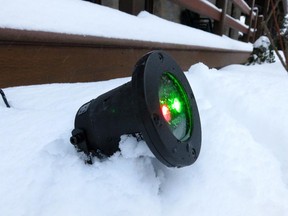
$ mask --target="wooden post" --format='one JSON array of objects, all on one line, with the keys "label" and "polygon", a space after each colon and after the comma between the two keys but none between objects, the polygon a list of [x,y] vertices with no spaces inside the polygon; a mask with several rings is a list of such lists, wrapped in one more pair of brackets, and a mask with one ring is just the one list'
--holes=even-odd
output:
[{"label": "wooden post", "polygon": [[214,33],[220,35],[221,37],[224,33],[225,29],[225,21],[226,17],[227,7],[228,0],[216,0],[216,5],[217,7],[222,9],[221,17],[220,21],[215,21],[214,19],[214,27],[213,31]]},{"label": "wooden post", "polygon": [[252,37],[251,42],[255,42],[256,38],[256,36],[258,29],[258,24],[259,20],[258,22],[259,14],[259,10],[256,6],[253,11],[256,12],[255,18],[254,18],[252,26],[254,30]]},{"label": "wooden post", "polygon": [[[239,20],[241,15],[241,10],[233,4],[232,7],[232,14],[231,12],[232,17]],[[239,31],[231,28],[230,33],[230,37],[237,40],[239,39]]]},{"label": "wooden post", "polygon": [[145,1],[141,0],[119,0],[119,10],[133,15],[136,15],[143,10],[144,10],[145,6]]},{"label": "wooden post", "polygon": [[154,9],[153,11],[154,5],[154,0],[145,0],[145,10],[150,13],[153,14],[153,13]]},{"label": "wooden post", "polygon": [[248,3],[248,4],[250,7],[250,14],[246,19],[246,20],[245,24],[249,26],[248,33],[249,34],[245,34],[243,38],[243,41],[248,42],[250,41],[251,34],[251,30],[253,18],[253,9],[255,4],[255,0],[249,0]]},{"label": "wooden post", "polygon": [[[265,0],[264,5],[263,11],[264,19],[265,20],[267,21],[268,15],[269,17],[270,12],[272,9],[270,0]],[[269,19],[267,23],[267,27],[270,29],[271,29],[273,21],[272,23],[271,19]]]},{"label": "wooden post", "polygon": [[257,30],[255,38],[256,40],[261,36],[263,35],[263,28],[262,23],[264,20],[264,16],[263,15],[259,15],[258,18],[257,26]]},{"label": "wooden post", "polygon": [[269,11],[270,4],[270,0],[265,0],[264,4],[262,5],[263,7],[263,15],[265,19],[266,19],[269,12],[268,9]]}]

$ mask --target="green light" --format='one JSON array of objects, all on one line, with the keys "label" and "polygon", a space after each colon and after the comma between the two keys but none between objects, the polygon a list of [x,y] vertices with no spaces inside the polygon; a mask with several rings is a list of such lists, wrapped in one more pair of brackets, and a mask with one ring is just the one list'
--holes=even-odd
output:
[{"label": "green light", "polygon": [[179,114],[181,112],[181,108],[182,108],[181,104],[178,98],[174,98],[172,106],[172,108],[178,112]]},{"label": "green light", "polygon": [[173,134],[178,140],[183,141],[187,140],[191,135],[193,127],[192,112],[188,97],[184,89],[179,81],[170,73],[166,71],[161,77],[160,85],[159,90],[159,97],[160,109],[165,120],[168,124],[170,130]]}]

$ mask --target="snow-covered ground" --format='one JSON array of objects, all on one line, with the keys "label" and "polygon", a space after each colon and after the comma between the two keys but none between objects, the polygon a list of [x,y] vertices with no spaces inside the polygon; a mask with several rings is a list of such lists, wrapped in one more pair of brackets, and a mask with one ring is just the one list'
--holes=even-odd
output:
[{"label": "snow-covered ground", "polygon": [[8,109],[0,100],[1,127],[0,132],[1,141],[0,148],[0,215],[26,216],[41,215],[140,215],[207,215],[256,215],[288,215],[288,161],[287,157],[288,147],[288,79],[287,75],[278,61],[277,63],[251,66],[231,65],[220,70],[210,69],[201,63],[193,65],[186,74],[196,97],[200,112],[203,134],[202,150],[199,158],[194,165],[181,169],[167,168],[156,160],[149,151],[144,141],[138,143],[133,137],[123,136],[120,145],[122,152],[118,152],[110,158],[101,162],[97,160],[93,165],[85,165],[69,141],[76,111],[82,104],[113,88],[130,80],[130,78],[125,78],[93,83],[55,84],[8,88],[4,90],[12,107]]},{"label": "snow-covered ground", "polygon": [[[218,70],[209,68],[201,63],[192,65],[186,75],[194,92],[199,108],[202,126],[202,148],[199,159],[191,166],[179,169],[166,167],[157,161],[147,147],[144,141],[138,143],[134,138],[124,135],[120,143],[121,153],[117,152],[110,158],[103,161],[96,160],[92,166],[84,164],[79,154],[69,142],[70,134],[73,127],[75,114],[81,105],[105,92],[130,80],[125,78],[93,83],[55,84],[7,88],[4,90],[12,107],[8,109],[0,99],[0,216],[22,216],[105,215],[109,216],[136,215],[176,216],[181,215],[216,216],[272,216],[288,216],[288,114],[288,77],[278,60],[277,63],[251,66],[233,65]],[[18,27],[26,29],[33,23],[42,30],[50,30],[49,21],[44,25],[42,19],[52,20],[57,25],[58,10],[75,11],[69,5],[77,5],[79,13],[81,7],[93,8],[94,14],[107,12],[115,22],[123,16],[133,17],[110,9],[77,0],[70,0],[68,5],[58,8],[69,0],[38,1],[0,0],[0,26],[11,27]],[[179,26],[163,21],[164,26],[169,23],[171,31],[186,38],[187,30]],[[205,34],[205,40],[214,44],[218,43],[214,36]],[[15,11],[10,18],[15,18],[13,23],[3,16],[3,11],[9,14]],[[226,47],[234,48],[229,39],[222,38]],[[42,14],[40,21],[31,18],[35,13]],[[74,15],[64,19],[78,20],[79,14]],[[158,18],[143,13],[155,21]],[[79,25],[79,33],[85,30]],[[18,14],[21,8],[25,15]],[[49,14],[46,10],[56,10]],[[141,22],[141,16],[135,19]],[[148,38],[143,31],[143,38]],[[190,30],[198,34],[198,30]],[[89,16],[84,12],[83,17]]]}]

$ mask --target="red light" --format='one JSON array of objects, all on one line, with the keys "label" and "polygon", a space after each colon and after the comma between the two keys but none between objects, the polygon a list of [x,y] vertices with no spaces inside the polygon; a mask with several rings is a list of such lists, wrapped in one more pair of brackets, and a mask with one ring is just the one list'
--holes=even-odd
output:
[{"label": "red light", "polygon": [[161,109],[163,116],[168,123],[171,119],[171,114],[169,109],[167,105],[163,105],[161,108]]}]

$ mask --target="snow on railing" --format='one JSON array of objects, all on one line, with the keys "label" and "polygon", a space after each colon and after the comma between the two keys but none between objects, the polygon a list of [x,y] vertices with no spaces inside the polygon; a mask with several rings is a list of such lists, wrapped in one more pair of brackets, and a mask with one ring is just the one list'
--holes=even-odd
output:
[{"label": "snow on railing", "polygon": [[[216,0],[216,3],[214,4],[207,0],[173,0],[173,2],[189,10],[202,16],[210,18],[214,26],[213,27],[212,32],[219,35],[223,35],[226,31],[227,27],[235,30],[240,33],[236,35],[243,35],[243,40],[247,42],[250,41],[254,41],[256,32],[258,16],[258,10],[255,10],[254,6],[255,4],[255,0],[251,0],[251,5],[249,5],[243,0]],[[146,10],[151,13],[155,12],[154,11],[154,0],[142,0],[144,1],[131,0],[127,1],[123,0],[124,1],[119,1],[119,9],[125,12],[136,15],[142,10]],[[233,8],[237,8],[240,13],[242,13],[246,18],[246,24],[239,22],[240,18],[239,12],[237,16],[238,17],[233,17],[227,5],[231,6],[230,2],[233,4]],[[235,39],[239,38],[235,36],[230,35]],[[101,2],[100,0],[97,2]]]}]

